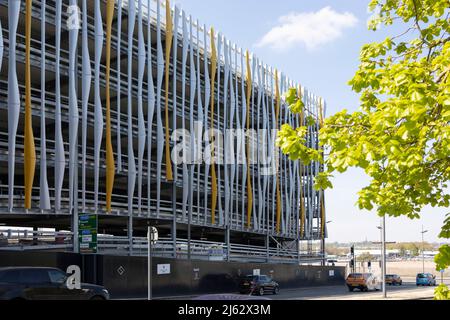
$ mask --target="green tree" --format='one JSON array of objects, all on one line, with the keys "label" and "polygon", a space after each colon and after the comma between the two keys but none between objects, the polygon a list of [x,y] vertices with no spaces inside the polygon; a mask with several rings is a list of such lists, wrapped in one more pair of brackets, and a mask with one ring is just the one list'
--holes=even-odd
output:
[{"label": "green tree", "polygon": [[407,256],[407,252],[405,248],[403,247],[404,246],[400,247],[399,255],[402,257],[403,257]]},{"label": "green tree", "polygon": [[[306,127],[293,128],[285,124],[280,130],[277,143],[284,153],[288,154],[293,161],[299,159],[307,164],[312,160],[323,161],[325,169],[316,179],[316,188],[323,189],[332,187],[330,180],[335,172],[342,173],[350,167],[362,168],[371,179],[370,184],[358,192],[358,205],[360,209],[371,210],[375,208],[380,216],[406,216],[412,219],[420,217],[421,209],[426,206],[449,208],[450,196],[446,191],[450,175],[450,25],[449,16],[450,0],[370,0],[369,9],[377,13],[367,26],[376,32],[381,26],[388,28],[393,24],[404,26],[404,31],[380,41],[363,45],[360,55],[360,65],[349,85],[360,95],[360,109],[353,113],[343,110],[320,122],[320,142],[323,149],[319,150],[309,149],[305,144]],[[286,96],[292,112],[302,112],[304,106],[296,89],[290,89]],[[438,269],[450,266],[450,246],[442,246],[436,260]],[[450,238],[450,216],[441,232],[441,237]]]},{"label": "green tree", "polygon": [[421,251],[421,249],[418,245],[414,243],[411,243],[407,245],[407,247],[409,251],[411,256],[416,257],[418,256]]},{"label": "green tree", "polygon": [[374,255],[373,257],[369,252],[365,252],[357,256],[356,260],[360,262],[365,262],[374,261],[375,259]]}]

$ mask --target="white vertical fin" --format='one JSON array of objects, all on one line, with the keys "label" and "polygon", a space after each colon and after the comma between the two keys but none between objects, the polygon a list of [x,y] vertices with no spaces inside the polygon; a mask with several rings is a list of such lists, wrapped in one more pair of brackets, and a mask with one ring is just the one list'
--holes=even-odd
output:
[{"label": "white vertical fin", "polygon": [[[79,116],[77,92],[76,88],[77,84],[76,60],[77,58],[78,38],[79,30],[76,26],[69,29],[69,203],[69,210],[71,214],[74,205],[75,185],[75,175],[78,175],[78,138]],[[70,5],[73,6],[77,4],[77,0],[70,0]]]},{"label": "white vertical fin", "polygon": [[118,13],[117,20],[118,18],[117,27],[117,172],[120,173],[123,169],[122,165],[121,128],[121,101],[122,97],[121,92],[122,87],[121,80],[122,82],[121,75],[121,68],[122,56],[121,51],[122,29],[122,0],[118,0]]},{"label": "white vertical fin", "polygon": [[146,53],[144,40],[142,14],[142,0],[139,0],[138,3],[139,10],[138,21],[138,211],[141,215],[142,203],[142,189],[143,167],[143,159],[145,150],[146,138],[146,132],[144,116],[143,109],[143,81],[145,69],[146,57]]},{"label": "white vertical fin", "polygon": [[87,138],[87,129],[88,109],[91,85],[92,73],[90,57],[88,43],[88,23],[87,18],[88,14],[87,9],[87,0],[83,0],[82,42],[83,43],[82,52],[82,123],[82,210],[85,211],[86,209],[86,160]]},{"label": "white vertical fin", "polygon": [[[186,110],[185,106],[186,102],[186,67],[189,45],[189,37],[187,23],[186,13],[182,11],[183,38],[182,66],[182,128],[183,132],[186,132]],[[183,184],[182,207],[182,213],[183,221],[187,220],[186,219],[187,205],[189,193],[189,179],[187,163],[187,158],[186,153],[187,149],[186,140],[189,137],[183,137],[183,161],[182,166]]]},{"label": "white vertical fin", "polygon": [[[40,122],[41,126],[40,147],[40,210],[50,210],[51,208],[49,190],[47,176],[47,162],[46,139],[46,116],[45,107],[46,97],[45,82],[46,84],[45,72],[41,72],[41,117]],[[45,40],[46,28],[46,1],[42,0],[41,19],[41,65],[40,63],[41,70],[46,70],[46,52],[45,48],[46,44]],[[3,39],[0,44],[2,47]],[[3,47],[0,51],[3,52]],[[1,57],[0,59],[0,65],[1,63]]]},{"label": "white vertical fin", "polygon": [[153,78],[152,48],[151,27],[151,9],[151,0],[148,0],[147,4],[148,8],[147,33],[148,39],[147,43],[148,49],[147,61],[148,75],[148,100],[147,123],[147,187],[148,207],[148,211],[147,213],[149,217],[151,213],[151,195],[152,153],[153,147],[152,143],[153,137],[153,123],[155,107],[155,92]]},{"label": "white vertical fin", "polygon": [[[133,201],[135,188],[136,172],[136,166],[133,145],[133,126],[132,119],[133,115],[132,110],[132,103],[133,99],[132,94],[133,68],[132,70],[133,41],[133,37],[135,24],[136,10],[134,1],[129,1],[128,4],[128,75],[128,101],[127,105],[128,117],[128,142],[127,140],[128,148],[128,207],[129,223],[132,224],[133,210]],[[131,234],[131,230],[129,230],[129,237]]]},{"label": "white vertical fin", "polygon": [[95,74],[94,84],[95,96],[94,126],[94,202],[95,212],[97,212],[99,208],[98,203],[99,180],[100,166],[100,155],[104,126],[104,122],[101,98],[100,79],[100,66],[101,62],[104,37],[102,17],[99,1],[95,1]]},{"label": "white vertical fin", "polygon": [[13,0],[8,2],[8,19],[9,41],[9,50],[8,87],[8,208],[10,213],[13,209],[14,193],[15,154],[17,132],[20,110],[20,96],[16,70],[16,57],[17,29],[21,4],[21,1]]},{"label": "white vertical fin", "polygon": [[162,84],[163,80],[165,63],[164,59],[164,55],[162,46],[161,27],[161,4],[157,1],[157,73],[156,96],[157,141],[157,199],[156,214],[159,218],[160,210],[161,198],[162,164],[163,155],[164,147],[164,131],[161,116],[162,106],[161,102],[162,98]]},{"label": "white vertical fin", "polygon": [[[57,212],[61,211],[61,196],[66,162],[65,157],[64,142],[63,142],[61,118],[61,99],[60,68],[56,68],[55,77],[56,85],[55,87],[56,91],[55,130],[55,211]],[[60,66],[61,37],[61,25],[62,15],[61,17],[62,4],[62,0],[56,0],[56,35],[55,33],[56,40],[56,65]]]}]

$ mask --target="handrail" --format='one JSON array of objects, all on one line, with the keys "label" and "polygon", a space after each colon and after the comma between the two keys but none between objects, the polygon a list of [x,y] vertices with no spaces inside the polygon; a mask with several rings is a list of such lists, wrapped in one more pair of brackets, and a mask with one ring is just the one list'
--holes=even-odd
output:
[{"label": "handrail", "polygon": [[[0,229],[0,250],[6,250],[10,251],[19,250],[49,250],[72,249],[72,243],[73,233],[64,231],[59,232],[55,231],[45,231],[41,230],[35,231],[23,229]],[[289,250],[271,247],[267,249],[266,247],[243,244],[230,244],[229,257],[229,261],[250,261],[267,262],[267,258],[271,261],[288,262],[297,263],[299,256],[301,261],[318,260],[322,258],[322,254],[312,252]],[[206,260],[227,260],[227,247],[226,243],[201,240],[190,240],[190,247],[191,258]],[[188,254],[188,240],[177,238],[175,246],[172,238],[161,238],[153,246],[153,256],[166,257],[187,258]],[[99,234],[97,238],[98,253],[103,254],[123,255],[128,254],[129,248],[129,239],[125,236],[118,236]],[[133,237],[133,255],[142,256],[147,254],[147,237]],[[218,248],[224,250],[218,252]]]}]

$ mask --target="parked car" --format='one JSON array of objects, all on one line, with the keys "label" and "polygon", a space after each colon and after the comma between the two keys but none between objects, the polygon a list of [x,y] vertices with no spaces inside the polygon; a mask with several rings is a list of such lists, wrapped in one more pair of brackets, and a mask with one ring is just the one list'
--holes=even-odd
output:
[{"label": "parked car", "polygon": [[240,280],[239,286],[239,290],[241,294],[257,294],[261,296],[266,293],[279,294],[279,284],[270,277],[266,275],[261,275],[257,276],[253,275],[249,275]]},{"label": "parked car", "polygon": [[109,299],[109,293],[104,287],[91,284],[81,283],[81,289],[68,289],[66,282],[69,275],[57,268],[35,267],[8,267],[6,268],[0,268],[0,300],[105,300]]},{"label": "parked car", "polygon": [[380,278],[375,275],[371,273],[352,273],[347,276],[346,283],[349,291],[354,291],[354,289],[358,289],[361,291],[377,290],[375,291],[381,290],[381,282]]},{"label": "parked car", "polygon": [[385,278],[386,284],[391,285],[402,285],[402,279],[399,275],[395,274],[387,274]]},{"label": "parked car", "polygon": [[430,273],[418,273],[416,277],[416,285],[418,286],[422,285],[423,286],[435,286],[436,284],[436,276]]}]

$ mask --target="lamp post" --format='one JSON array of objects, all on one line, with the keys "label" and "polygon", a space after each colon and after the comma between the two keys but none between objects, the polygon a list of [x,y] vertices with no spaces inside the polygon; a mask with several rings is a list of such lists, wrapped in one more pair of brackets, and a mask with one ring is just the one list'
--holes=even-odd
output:
[{"label": "lamp post", "polygon": [[422,229],[421,233],[422,237],[422,255],[423,269],[423,273],[425,273],[425,266],[424,249],[424,234],[429,231],[428,230],[424,230],[424,228],[422,224]]},{"label": "lamp post", "polygon": [[[322,242],[321,244],[322,248],[321,248],[323,260],[322,258],[322,265],[325,266],[326,264],[326,254],[325,237],[325,233],[324,236],[322,238]],[[328,224],[332,222],[331,220],[329,221],[327,221],[326,224]]]},{"label": "lamp post", "polygon": [[385,281],[386,273],[386,242],[385,221],[385,216],[383,216],[381,220],[381,226],[377,227],[381,232],[381,251],[382,267],[381,265],[382,273],[382,286],[383,298],[387,298],[386,285]]}]

